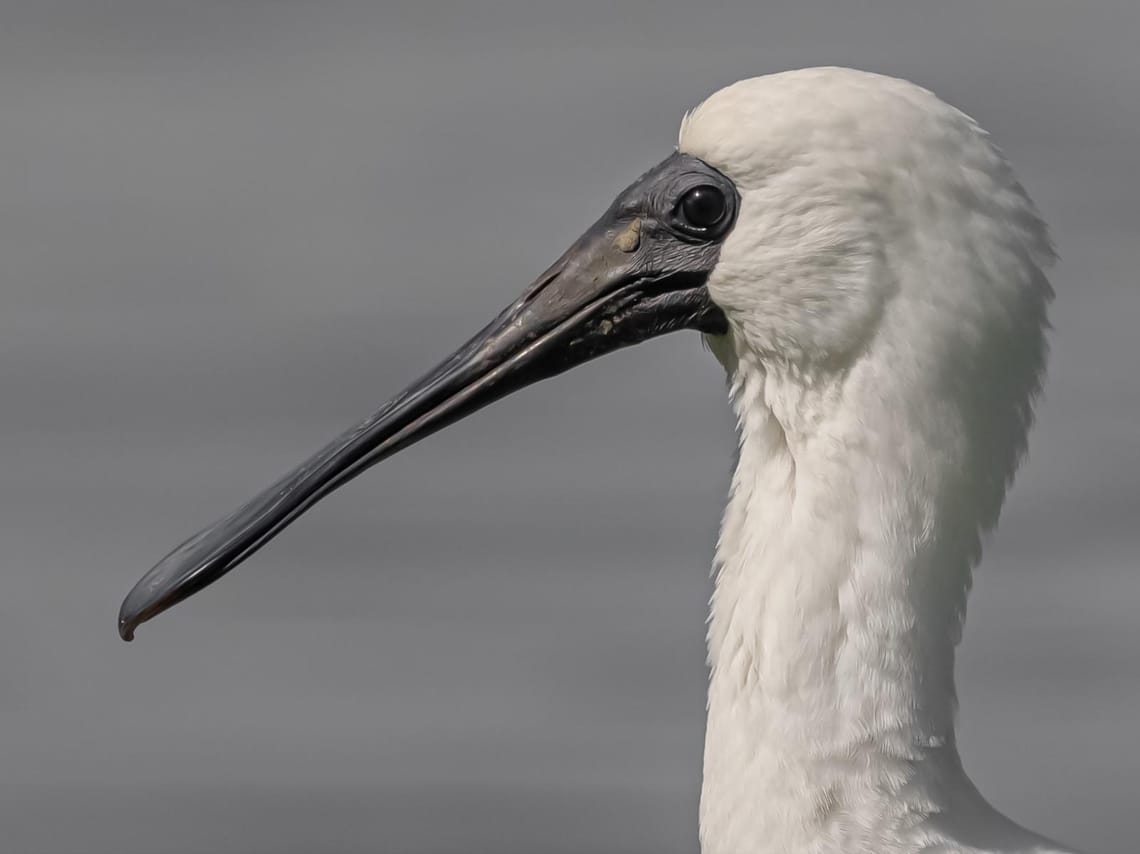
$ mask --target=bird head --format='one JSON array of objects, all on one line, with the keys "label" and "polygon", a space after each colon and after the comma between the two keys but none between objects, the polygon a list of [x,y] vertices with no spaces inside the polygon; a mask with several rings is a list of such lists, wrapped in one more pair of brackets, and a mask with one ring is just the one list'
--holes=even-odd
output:
[{"label": "bird head", "polygon": [[929,385],[975,380],[983,386],[985,366],[1005,358],[1023,365],[1022,396],[1032,393],[1043,353],[1042,332],[1048,289],[1039,268],[1051,253],[1043,227],[1001,156],[970,119],[909,82],[843,69],[812,69],[741,81],[713,95],[684,118],[677,150],[623,190],[597,222],[491,323],[421,379],[246,504],[179,546],[141,579],[123,603],[118,627],[128,641],[138,625],[205,587],[245,560],[317,501],[379,461],[508,393],[607,353],[672,331],[694,328],[709,337],[722,360],[732,364],[743,353],[756,365],[793,365],[802,376],[840,376],[859,365],[900,368]]}]

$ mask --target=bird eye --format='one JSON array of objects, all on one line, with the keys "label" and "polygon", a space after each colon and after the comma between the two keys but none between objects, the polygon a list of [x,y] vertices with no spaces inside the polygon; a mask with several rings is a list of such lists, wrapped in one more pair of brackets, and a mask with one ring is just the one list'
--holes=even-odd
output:
[{"label": "bird eye", "polygon": [[722,191],[712,185],[702,185],[689,190],[681,197],[677,209],[681,219],[693,229],[706,230],[713,228],[723,220],[727,212],[727,202]]}]

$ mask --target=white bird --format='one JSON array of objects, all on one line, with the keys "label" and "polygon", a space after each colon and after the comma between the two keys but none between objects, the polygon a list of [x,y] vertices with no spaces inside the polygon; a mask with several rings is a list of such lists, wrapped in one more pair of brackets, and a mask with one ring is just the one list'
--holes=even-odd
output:
[{"label": "white bird", "polygon": [[1054,257],[1047,229],[1001,153],[972,119],[913,83],[849,69],[818,67],[741,81],[715,93],[683,119],[677,151],[622,193],[602,218],[512,306],[438,368],[251,502],[175,550],[139,582],[123,604],[119,631],[129,640],[137,625],[220,577],[324,495],[384,457],[504,394],[619,347],[682,327],[702,330],[727,372],[739,430],[739,456],[717,546],[708,640],[711,674],[699,833],[703,854],[1042,854],[1063,849],[1013,823],[986,802],[963,771],[956,745],[954,663],[973,569],[1023,453],[1046,358],[1046,308],[1053,294],[1044,273]]}]

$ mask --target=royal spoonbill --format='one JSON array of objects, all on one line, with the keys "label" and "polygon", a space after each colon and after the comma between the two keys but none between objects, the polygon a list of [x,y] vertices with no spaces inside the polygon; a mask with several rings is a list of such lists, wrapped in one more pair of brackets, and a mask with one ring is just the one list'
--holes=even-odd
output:
[{"label": "royal spoonbill", "polygon": [[127,641],[141,624],[225,575],[324,496],[387,457],[504,395],[619,348],[683,328],[701,331],[725,369],[739,429],[739,454],[716,549],[708,640],[710,684],[699,832],[703,854],[888,854],[1062,851],[991,808],[966,776],[956,748],[954,659],[982,533],[993,526],[1023,452],[1045,363],[1051,244],[1045,225],[1002,154],[971,118],[910,82],[853,70],[818,67],[744,80],[718,91],[684,117],[676,150],[622,191],[598,221],[487,327],[379,410],[237,510],[177,547],[140,581],[123,602],[118,627]]}]

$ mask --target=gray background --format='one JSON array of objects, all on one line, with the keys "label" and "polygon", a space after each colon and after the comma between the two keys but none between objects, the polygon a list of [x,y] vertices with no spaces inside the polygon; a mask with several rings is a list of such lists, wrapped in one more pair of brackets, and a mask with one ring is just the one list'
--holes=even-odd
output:
[{"label": "gray background", "polygon": [[29,0],[0,8],[0,851],[33,854],[311,854],[372,851],[602,854],[694,852],[703,719],[703,630],[709,561],[733,455],[721,370],[690,335],[655,341],[522,393],[409,451],[327,501],[236,574],[121,644],[113,626],[121,595],[168,547],[258,489],[441,357],[515,295],[640,171],[670,152],[682,111],[732,79],[808,64],[848,64],[912,78],[969,111],[997,136],[1053,226],[1061,249],[1051,382],[1025,468],[977,580],[959,667],[963,758],[983,791],[1017,820],[1096,852],[1133,852],[1140,780],[1140,525],[1140,382],[1136,381],[1140,6],[1132,2],[569,3],[59,2]]}]

